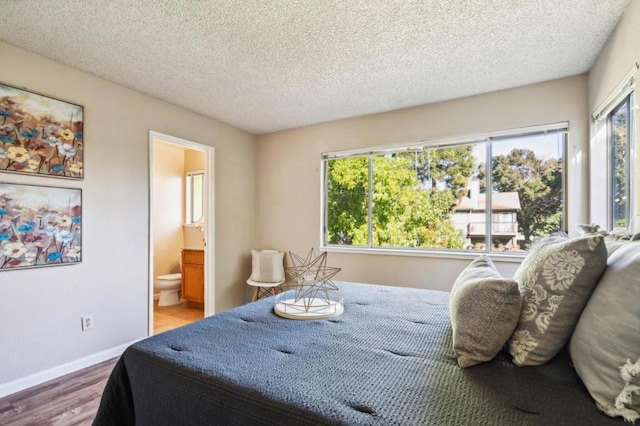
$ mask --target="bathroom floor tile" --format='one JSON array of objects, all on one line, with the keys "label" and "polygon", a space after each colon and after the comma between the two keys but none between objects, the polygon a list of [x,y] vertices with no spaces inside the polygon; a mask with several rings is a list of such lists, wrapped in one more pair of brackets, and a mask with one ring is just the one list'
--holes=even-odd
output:
[{"label": "bathroom floor tile", "polygon": [[158,334],[199,320],[204,317],[203,309],[194,307],[185,302],[175,305],[161,307],[157,306],[157,300],[154,303],[154,334]]}]

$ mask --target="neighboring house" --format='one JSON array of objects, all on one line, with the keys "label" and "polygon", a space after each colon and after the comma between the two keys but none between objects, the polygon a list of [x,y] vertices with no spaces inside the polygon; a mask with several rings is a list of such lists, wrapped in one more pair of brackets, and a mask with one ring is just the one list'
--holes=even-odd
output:
[{"label": "neighboring house", "polygon": [[[453,220],[455,228],[461,231],[466,239],[466,247],[477,247],[485,243],[486,218],[485,210],[486,206],[486,194],[480,194],[478,185],[473,183],[468,197],[462,197],[453,208]],[[492,238],[494,246],[508,249],[517,248],[517,238],[518,230],[517,213],[521,208],[518,192],[492,192],[491,197],[492,213]]]}]

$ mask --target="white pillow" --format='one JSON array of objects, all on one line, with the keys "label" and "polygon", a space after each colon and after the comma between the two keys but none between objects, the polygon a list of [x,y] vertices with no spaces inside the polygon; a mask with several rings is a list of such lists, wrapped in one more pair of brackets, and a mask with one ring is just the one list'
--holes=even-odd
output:
[{"label": "white pillow", "polygon": [[271,283],[284,281],[285,277],[284,269],[283,265],[284,253],[274,250],[264,250],[260,251],[252,250],[252,271],[251,280],[258,282],[266,282]]}]

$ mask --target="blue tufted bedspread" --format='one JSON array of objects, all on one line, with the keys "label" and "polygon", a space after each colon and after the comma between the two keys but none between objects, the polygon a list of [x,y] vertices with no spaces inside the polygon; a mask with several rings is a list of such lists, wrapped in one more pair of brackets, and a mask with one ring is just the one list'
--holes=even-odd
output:
[{"label": "blue tufted bedspread", "polygon": [[345,310],[342,316],[320,321],[300,321],[283,319],[273,313],[273,298],[261,300],[141,341],[128,348],[115,367],[104,393],[94,425],[305,425],[310,424],[351,425],[623,425],[623,421],[609,418],[599,412],[563,353],[551,362],[539,367],[516,368],[504,352],[491,362],[467,369],[457,367],[452,348],[448,308],[449,294],[445,292],[337,282],[345,300]]}]

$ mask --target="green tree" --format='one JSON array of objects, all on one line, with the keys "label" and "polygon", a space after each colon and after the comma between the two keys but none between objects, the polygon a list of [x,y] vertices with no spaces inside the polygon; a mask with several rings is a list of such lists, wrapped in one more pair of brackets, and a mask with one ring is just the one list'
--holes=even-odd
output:
[{"label": "green tree", "polygon": [[475,161],[473,154],[473,145],[470,144],[466,145],[429,149],[414,153],[408,153],[404,155],[414,155],[414,165],[419,179],[429,187],[434,188],[440,183],[444,184],[451,192],[456,199],[466,195],[469,179],[474,171]]},{"label": "green tree", "polygon": [[629,104],[627,99],[611,116],[611,151],[613,167],[613,195],[613,227],[628,227],[629,184],[628,163],[628,126]]},{"label": "green tree", "polygon": [[526,242],[530,242],[532,236],[542,236],[561,229],[562,219],[562,171],[563,167],[561,159],[554,159],[542,160],[537,158],[533,150],[526,149],[514,149],[507,155],[501,155],[493,157],[492,164],[492,175],[493,189],[499,192],[518,192],[520,200],[521,209],[518,215],[518,227]]},{"label": "green tree", "polygon": [[[377,155],[373,157],[373,169],[372,238],[374,246],[463,248],[464,240],[451,221],[451,207],[457,198],[448,185],[455,185],[455,179],[450,179],[441,190],[436,189],[437,185],[425,184],[416,167],[417,163],[415,153],[403,153],[392,155]],[[338,244],[366,245],[368,241],[368,157],[353,157],[328,161],[328,224],[327,235],[329,243]],[[441,175],[444,182],[447,177],[443,171]],[[447,169],[441,166],[441,170]]]},{"label": "green tree", "polygon": [[327,210],[328,216],[327,231],[327,241],[332,244],[351,245],[366,245],[367,241],[368,223],[367,219],[368,213],[368,157],[347,157],[328,161],[327,200]]}]

